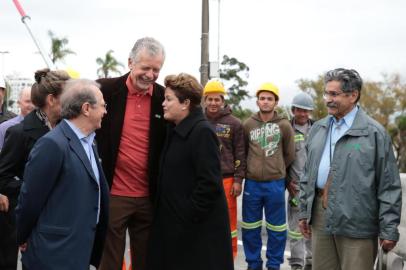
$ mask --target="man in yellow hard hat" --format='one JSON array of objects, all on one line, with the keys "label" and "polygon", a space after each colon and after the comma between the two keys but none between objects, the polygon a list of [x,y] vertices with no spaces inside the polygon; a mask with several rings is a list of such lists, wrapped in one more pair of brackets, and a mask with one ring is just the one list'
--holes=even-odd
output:
[{"label": "man in yellow hard hat", "polygon": [[226,92],[222,83],[216,80],[207,82],[203,93],[204,97],[205,113],[207,118],[215,130],[220,142],[221,158],[221,164],[223,179],[223,184],[229,212],[233,252],[233,259],[237,254],[237,204],[236,199],[241,193],[241,187],[245,172],[245,148],[243,128],[240,120],[231,114],[231,108],[225,104],[225,98]]},{"label": "man in yellow hard hat", "polygon": [[261,247],[262,249],[261,232],[263,214],[265,210],[266,227],[268,236],[266,255],[267,259],[266,266],[268,270],[280,269],[280,265],[283,263],[287,232],[285,208],[285,185],[286,169],[293,162],[295,155],[294,132],[288,120],[283,115],[279,115],[275,110],[279,100],[279,90],[273,83],[263,83],[256,93],[259,112],[254,114],[244,122],[244,132],[248,143],[247,166],[242,206],[242,234],[244,250],[249,270],[257,270],[262,269]]}]

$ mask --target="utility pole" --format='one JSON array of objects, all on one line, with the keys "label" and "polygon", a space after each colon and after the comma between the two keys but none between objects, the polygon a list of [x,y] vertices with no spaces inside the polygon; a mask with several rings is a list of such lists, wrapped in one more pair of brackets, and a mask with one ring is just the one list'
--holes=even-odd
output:
[{"label": "utility pole", "polygon": [[207,83],[208,79],[209,69],[209,4],[208,0],[202,0],[202,26],[201,47],[201,60],[200,73],[201,75],[200,82],[203,86]]}]

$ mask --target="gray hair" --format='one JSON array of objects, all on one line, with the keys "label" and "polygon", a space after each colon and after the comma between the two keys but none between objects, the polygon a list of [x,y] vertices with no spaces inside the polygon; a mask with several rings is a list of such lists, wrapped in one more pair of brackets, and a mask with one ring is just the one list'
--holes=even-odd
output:
[{"label": "gray hair", "polygon": [[20,91],[18,95],[18,100],[21,101],[23,96],[23,94],[27,92],[31,95],[31,87],[27,87],[29,86],[25,87],[22,89]]},{"label": "gray hair", "polygon": [[82,105],[87,102],[91,105],[97,104],[97,100],[92,88],[95,87],[100,88],[100,84],[92,80],[84,79],[77,79],[73,80],[69,80],[66,84],[64,88],[63,94],[61,96],[61,117],[67,119],[73,119],[77,117],[81,114]]},{"label": "gray hair", "polygon": [[129,55],[129,58],[133,60],[134,62],[138,62],[139,60],[139,56],[140,52],[146,49],[149,55],[152,56],[156,56],[160,54],[162,54],[163,58],[164,61],[165,59],[165,51],[163,46],[160,42],[155,39],[151,37],[143,37],[145,38],[138,39],[134,45]]},{"label": "gray hair", "polygon": [[326,84],[331,81],[336,81],[340,82],[342,92],[349,93],[354,91],[358,91],[359,95],[356,101],[357,103],[360,98],[363,81],[359,74],[356,70],[352,69],[336,68],[338,69],[331,70],[326,73],[324,79],[324,83]]}]

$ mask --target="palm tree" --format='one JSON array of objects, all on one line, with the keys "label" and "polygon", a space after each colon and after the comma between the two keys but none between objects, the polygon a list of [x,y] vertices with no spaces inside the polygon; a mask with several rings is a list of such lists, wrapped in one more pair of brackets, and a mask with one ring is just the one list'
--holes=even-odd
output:
[{"label": "palm tree", "polygon": [[50,30],[49,29],[48,34],[51,39],[51,51],[50,56],[51,60],[54,64],[58,61],[63,61],[66,56],[70,54],[75,54],[75,52],[66,47],[69,41],[66,37],[60,38],[56,37],[54,33]]},{"label": "palm tree", "polygon": [[99,78],[107,78],[109,77],[109,73],[113,72],[116,73],[121,74],[121,73],[118,68],[119,67],[124,67],[124,65],[116,60],[116,58],[111,54],[115,51],[109,50],[103,59],[99,57],[96,59],[96,63],[100,66],[97,71]]}]

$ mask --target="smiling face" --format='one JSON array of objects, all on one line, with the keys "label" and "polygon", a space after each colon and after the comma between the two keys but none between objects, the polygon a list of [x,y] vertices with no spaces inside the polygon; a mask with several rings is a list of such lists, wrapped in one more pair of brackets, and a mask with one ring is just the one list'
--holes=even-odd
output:
[{"label": "smiling face", "polygon": [[358,91],[354,91],[346,93],[342,91],[341,87],[341,83],[338,81],[330,81],[326,83],[324,97],[327,108],[329,114],[333,116],[337,119],[341,119],[353,109],[356,104],[356,102],[358,95]]},{"label": "smiling face", "polygon": [[167,87],[165,90],[165,99],[163,103],[162,104],[164,113],[164,117],[167,121],[175,123],[175,125],[178,125],[189,113],[190,100],[185,100],[182,104],[179,100],[175,94],[175,93],[171,88]]},{"label": "smiling face", "polygon": [[20,108],[21,114],[23,116],[25,116],[31,112],[34,108],[34,106],[32,102],[31,101],[31,89],[29,88],[24,88],[21,93],[21,95],[18,101],[17,102]]},{"label": "smiling face", "polygon": [[210,94],[206,95],[204,101],[206,109],[207,114],[214,115],[220,112],[220,111],[224,106],[224,99],[222,95],[213,93],[214,94]]},{"label": "smiling face", "polygon": [[139,91],[144,92],[149,89],[157,79],[159,75],[164,59],[162,53],[152,56],[148,52],[145,48],[144,50],[140,51],[134,60],[130,58],[128,61],[128,65],[130,70],[130,75],[134,88]]},{"label": "smiling face", "polygon": [[296,107],[293,107],[292,110],[292,112],[294,116],[294,120],[297,125],[301,125],[302,126],[306,124],[309,120],[310,119],[310,115],[311,111],[309,110],[304,109]]},{"label": "smiling face", "polygon": [[103,98],[103,96],[101,92],[97,87],[93,86],[92,85],[92,90],[94,93],[97,103],[92,105],[90,105],[89,112],[89,120],[92,126],[91,130],[95,130],[101,128],[101,125],[102,119],[107,112],[106,108],[106,104]]}]

